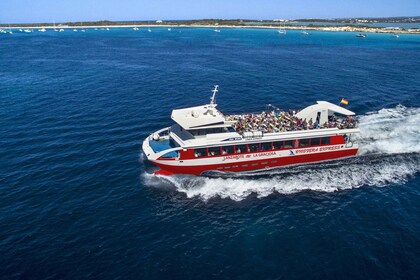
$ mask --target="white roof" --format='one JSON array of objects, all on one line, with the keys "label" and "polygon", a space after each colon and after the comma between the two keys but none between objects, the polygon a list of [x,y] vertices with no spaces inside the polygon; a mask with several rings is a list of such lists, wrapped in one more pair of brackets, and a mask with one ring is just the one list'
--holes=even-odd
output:
[{"label": "white roof", "polygon": [[310,115],[314,112],[319,112],[323,111],[328,110],[328,115],[332,115],[334,113],[342,114],[343,115],[350,116],[355,115],[355,113],[340,106],[331,103],[326,101],[317,101],[317,104],[309,106],[297,113],[297,117],[301,118],[305,118]]},{"label": "white roof", "polygon": [[181,126],[185,129],[196,129],[203,128],[207,126],[225,126],[229,124],[225,123],[225,118],[223,114],[215,108],[217,105],[208,104],[200,106],[173,110],[172,113],[171,118]]}]

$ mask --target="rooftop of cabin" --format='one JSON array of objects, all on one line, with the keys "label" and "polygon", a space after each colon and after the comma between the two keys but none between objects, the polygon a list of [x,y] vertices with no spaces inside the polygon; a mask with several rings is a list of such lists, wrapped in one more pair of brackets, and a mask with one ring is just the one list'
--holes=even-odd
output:
[{"label": "rooftop of cabin", "polygon": [[176,122],[183,128],[188,130],[193,129],[199,129],[221,127],[226,127],[230,126],[235,122],[226,121],[225,116],[221,112],[216,109],[217,104],[209,104],[205,105],[173,110],[172,113],[171,118]]}]

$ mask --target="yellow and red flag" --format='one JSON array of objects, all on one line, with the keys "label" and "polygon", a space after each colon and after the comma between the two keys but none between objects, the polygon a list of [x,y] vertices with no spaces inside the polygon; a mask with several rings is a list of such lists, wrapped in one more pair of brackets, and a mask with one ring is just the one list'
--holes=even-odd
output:
[{"label": "yellow and red flag", "polygon": [[340,104],[347,105],[348,105],[348,100],[347,100],[343,98],[342,99],[340,103]]}]

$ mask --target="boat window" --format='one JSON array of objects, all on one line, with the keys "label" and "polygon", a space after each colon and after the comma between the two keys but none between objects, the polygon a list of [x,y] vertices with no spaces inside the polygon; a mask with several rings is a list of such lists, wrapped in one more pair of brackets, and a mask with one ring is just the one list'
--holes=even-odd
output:
[{"label": "boat window", "polygon": [[171,151],[173,152],[169,152],[161,156],[163,158],[178,158],[179,156],[179,152],[177,151]]},{"label": "boat window", "polygon": [[208,148],[208,152],[209,156],[215,156],[220,155],[220,147],[211,147],[213,148]]},{"label": "boat window", "polygon": [[272,150],[272,147],[271,142],[266,143],[268,142],[264,143],[262,143],[261,146],[261,151],[267,151]]},{"label": "boat window", "polygon": [[235,148],[235,152],[238,153],[245,153],[247,151],[246,146],[247,145],[236,145]]},{"label": "boat window", "polygon": [[305,147],[309,146],[309,139],[300,139],[300,147]]},{"label": "boat window", "polygon": [[209,128],[211,129],[206,129],[206,134],[222,133],[227,132],[225,129],[227,128]]},{"label": "boat window", "polygon": [[321,139],[319,138],[312,138],[311,141],[311,146],[316,146],[320,145]]},{"label": "boat window", "polygon": [[284,148],[292,148],[293,147],[292,140],[287,140],[289,141],[285,141],[284,144]]},{"label": "boat window", "polygon": [[283,142],[281,141],[276,141],[278,142],[273,142],[274,149],[281,149],[283,145]]},{"label": "boat window", "polygon": [[297,139],[292,141],[294,141],[294,147],[297,148],[299,147],[299,142]]},{"label": "boat window", "polygon": [[206,148],[202,148],[200,149],[195,149],[194,155],[196,156],[194,157],[200,157],[207,156],[207,152]]},{"label": "boat window", "polygon": [[222,155],[229,154],[233,154],[234,152],[234,146],[224,146],[226,147],[222,147]]},{"label": "boat window", "polygon": [[322,143],[323,145],[327,145],[330,144],[330,137],[323,137],[322,139]]},{"label": "boat window", "polygon": [[175,141],[171,138],[170,137],[169,142],[170,147],[175,148],[176,147],[180,147],[180,145]]},{"label": "boat window", "polygon": [[257,152],[258,150],[258,148],[259,144],[248,144],[248,152]]}]

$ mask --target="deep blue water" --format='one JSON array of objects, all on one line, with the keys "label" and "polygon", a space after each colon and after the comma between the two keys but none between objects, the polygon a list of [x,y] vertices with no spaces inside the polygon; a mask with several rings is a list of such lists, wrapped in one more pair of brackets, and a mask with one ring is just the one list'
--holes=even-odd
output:
[{"label": "deep blue water", "polygon": [[[116,279],[420,279],[420,35],[403,35],[396,39],[387,34],[370,34],[365,38],[356,38],[354,33],[312,32],[311,36],[301,36],[298,31],[281,36],[274,30],[224,29],[218,34],[207,28],[187,29],[173,28],[171,32],[164,29],[134,31],[130,29],[89,30],[85,33],[61,32],[0,34],[0,100],[0,279]],[[214,83],[221,85],[217,99],[220,110],[226,113],[260,111],[269,103],[281,108],[301,108],[321,99],[337,103],[344,97],[351,101],[347,107],[360,115],[360,156],[353,159],[250,174],[200,178],[185,176],[157,178],[149,174],[154,169],[141,155],[141,142],[149,133],[171,124],[170,114],[172,109],[208,103]]]}]

